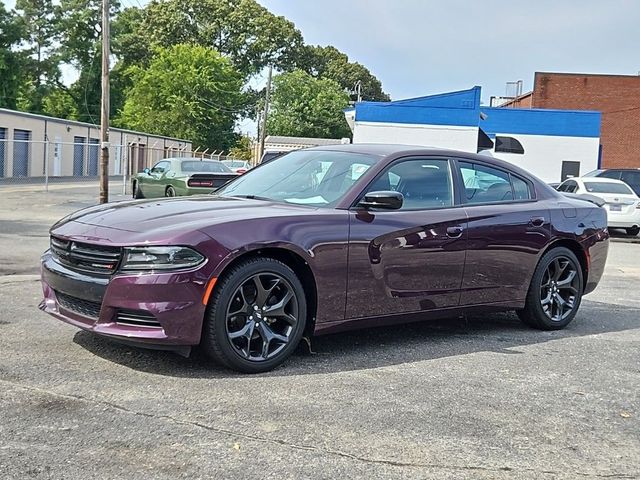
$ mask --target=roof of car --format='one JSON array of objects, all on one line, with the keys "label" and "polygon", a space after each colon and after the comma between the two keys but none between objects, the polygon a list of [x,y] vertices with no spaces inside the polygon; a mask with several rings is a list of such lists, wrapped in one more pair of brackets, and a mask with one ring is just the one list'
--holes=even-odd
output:
[{"label": "roof of car", "polygon": [[587,182],[608,183],[626,184],[626,183],[620,180],[616,179],[612,179],[604,177],[577,177],[579,178],[575,178],[575,180],[579,180],[583,182]]},{"label": "roof of car", "polygon": [[433,147],[428,147],[415,145],[393,144],[356,143],[354,144],[326,145],[309,148],[308,150],[341,151],[346,151],[365,154],[384,156],[405,152],[418,150],[423,151],[432,151],[440,153],[444,152],[445,150]]},{"label": "roof of car", "polygon": [[381,157],[409,155],[439,155],[447,157],[462,157],[471,160],[485,162],[510,171],[531,177],[531,173],[528,172],[514,164],[490,155],[486,155],[458,150],[448,149],[430,146],[409,145],[399,144],[383,144],[357,143],[355,144],[347,144],[315,147],[303,150],[324,151],[341,151],[372,155]]}]

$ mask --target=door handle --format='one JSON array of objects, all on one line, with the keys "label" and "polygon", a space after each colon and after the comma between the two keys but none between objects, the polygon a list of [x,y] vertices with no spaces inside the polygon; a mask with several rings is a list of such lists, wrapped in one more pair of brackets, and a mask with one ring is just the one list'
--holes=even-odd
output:
[{"label": "door handle", "polygon": [[446,231],[448,237],[453,238],[460,238],[464,230],[462,226],[451,226],[453,227],[448,227]]},{"label": "door handle", "polygon": [[540,227],[543,226],[545,222],[545,218],[541,216],[535,216],[537,217],[532,217],[530,220],[529,224],[536,227]]}]

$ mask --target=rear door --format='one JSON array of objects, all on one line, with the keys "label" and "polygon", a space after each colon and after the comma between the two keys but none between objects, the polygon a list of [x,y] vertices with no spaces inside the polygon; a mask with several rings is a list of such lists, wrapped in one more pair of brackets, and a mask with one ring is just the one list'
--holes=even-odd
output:
[{"label": "rear door", "polygon": [[396,314],[457,306],[464,265],[466,240],[465,235],[466,219],[465,210],[454,202],[452,164],[447,158],[423,157],[398,160],[386,168],[368,188],[365,192],[394,190],[403,193],[404,203],[400,210],[366,210],[356,207],[349,212],[350,218],[349,267],[346,318],[356,318]]},{"label": "rear door", "polygon": [[525,299],[539,252],[547,243],[550,237],[550,223],[549,212],[535,197],[532,185],[525,179],[506,171],[475,160],[469,161],[460,159],[457,163],[457,172],[464,187],[462,198],[468,220],[466,261],[461,290],[460,305],[511,303]]}]

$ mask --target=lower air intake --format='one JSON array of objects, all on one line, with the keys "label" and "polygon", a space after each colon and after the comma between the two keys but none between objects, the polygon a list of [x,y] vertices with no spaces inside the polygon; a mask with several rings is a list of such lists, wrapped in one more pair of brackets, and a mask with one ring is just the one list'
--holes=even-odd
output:
[{"label": "lower air intake", "polygon": [[161,325],[153,315],[145,311],[127,310],[119,310],[116,315],[116,323],[121,325],[151,328],[161,328]]}]

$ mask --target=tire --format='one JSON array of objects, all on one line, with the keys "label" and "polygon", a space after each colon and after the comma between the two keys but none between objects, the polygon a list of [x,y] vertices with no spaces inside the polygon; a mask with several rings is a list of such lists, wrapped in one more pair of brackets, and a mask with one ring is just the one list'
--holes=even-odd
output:
[{"label": "tire", "polygon": [[[202,348],[212,359],[228,368],[245,373],[257,373],[269,371],[283,363],[296,348],[302,337],[307,319],[307,307],[304,289],[297,275],[286,264],[271,258],[253,258],[245,261],[234,267],[219,280],[214,289],[214,294],[207,307],[203,329]],[[262,293],[259,297],[256,277],[262,288]]]},{"label": "tire", "polygon": [[139,183],[140,182],[135,181],[134,180],[132,189],[133,191],[132,195],[134,199],[141,199],[145,198],[140,188]]},{"label": "tire", "polygon": [[177,196],[176,192],[173,186],[169,186],[166,188],[165,195],[167,197],[173,197]]},{"label": "tire", "polygon": [[638,226],[633,226],[635,227],[626,228],[626,231],[627,235],[632,236],[637,236],[640,232],[640,227]]},{"label": "tire", "polygon": [[[566,327],[574,318],[580,305],[584,287],[583,273],[581,265],[574,253],[569,249],[562,247],[557,247],[546,253],[539,262],[533,275],[527,296],[524,309],[517,311],[519,318],[525,323],[534,328],[545,330],[557,330]],[[559,300],[564,301],[564,306]],[[545,295],[543,299],[543,290]]]}]

